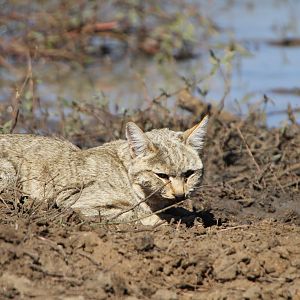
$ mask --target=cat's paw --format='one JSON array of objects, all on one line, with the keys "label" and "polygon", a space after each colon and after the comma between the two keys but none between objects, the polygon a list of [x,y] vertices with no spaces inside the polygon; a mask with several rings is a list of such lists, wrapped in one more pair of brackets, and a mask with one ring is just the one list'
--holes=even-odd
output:
[{"label": "cat's paw", "polygon": [[141,219],[141,223],[146,226],[154,226],[160,223],[161,221],[162,223],[162,219],[160,218],[156,215],[151,215],[151,216]]}]

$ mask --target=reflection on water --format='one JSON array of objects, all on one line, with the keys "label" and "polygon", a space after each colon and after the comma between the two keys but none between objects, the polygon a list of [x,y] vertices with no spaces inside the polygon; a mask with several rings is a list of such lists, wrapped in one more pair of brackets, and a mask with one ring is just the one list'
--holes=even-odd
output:
[{"label": "reflection on water", "polygon": [[[296,0],[248,1],[241,0],[231,1],[202,1],[190,1],[198,3],[204,14],[211,18],[223,29],[223,35],[215,39],[219,41],[226,41],[234,39],[243,44],[252,55],[240,58],[233,71],[231,91],[226,100],[226,107],[238,113],[246,110],[250,103],[257,102],[266,94],[275,102],[267,105],[267,112],[286,110],[288,102],[295,108],[300,108],[300,96],[288,94],[277,94],[271,91],[280,88],[290,89],[299,88],[300,68],[300,47],[283,48],[269,45],[267,41],[288,37],[299,37],[299,26],[297,17],[300,10],[300,1]],[[140,108],[146,105],[148,100],[160,94],[162,89],[172,92],[183,85],[180,76],[194,77],[201,77],[210,68],[208,49],[200,49],[201,56],[188,61],[179,62],[175,65],[160,66],[148,58],[129,57],[112,62],[107,58],[85,67],[72,63],[41,61],[33,65],[34,75],[39,79],[36,92],[40,99],[46,103],[51,103],[59,97],[67,100],[96,99],[108,102],[113,111],[116,105],[120,108]],[[224,92],[224,83],[221,77],[216,76],[203,84],[209,91],[206,97],[206,101],[217,102],[222,96]],[[13,92],[10,83],[18,79],[1,68],[1,83],[0,101],[4,101]],[[286,119],[286,115],[280,114],[273,114],[268,119],[268,125],[275,126]]]}]

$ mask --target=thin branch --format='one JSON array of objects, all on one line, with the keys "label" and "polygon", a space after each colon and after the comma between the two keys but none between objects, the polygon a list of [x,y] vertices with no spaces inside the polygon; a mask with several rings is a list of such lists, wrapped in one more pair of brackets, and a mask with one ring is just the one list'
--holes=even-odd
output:
[{"label": "thin branch", "polygon": [[251,151],[249,146],[248,145],[248,144],[245,139],[239,127],[236,127],[236,129],[240,137],[244,143],[244,144],[249,155],[258,172],[261,173],[261,169],[257,162],[256,161]]},{"label": "thin branch", "polygon": [[21,104],[21,98],[28,83],[32,75],[32,71],[30,54],[27,51],[27,59],[28,63],[27,72],[26,76],[20,89],[17,88],[14,101],[15,103],[12,114],[12,124],[10,129],[10,133],[14,133],[13,132],[17,124],[19,117],[20,108]]},{"label": "thin branch", "polygon": [[[112,222],[108,220],[107,222],[103,222],[95,223],[93,224],[102,225],[114,225],[127,224],[136,222],[149,217],[153,215],[155,215],[163,212],[169,209],[177,206],[185,202],[187,200],[183,200],[181,201],[176,203],[172,205],[168,206],[164,208],[153,212],[149,214],[147,214],[141,217],[133,219],[126,221]],[[160,223],[159,225],[161,225]]]},{"label": "thin branch", "polygon": [[171,182],[169,181],[164,184],[164,185],[157,189],[149,195],[144,199],[140,201],[131,207],[127,209],[122,211],[109,219],[109,221],[115,220],[116,219],[120,216],[130,211],[132,211],[141,204],[146,202],[148,200],[154,195],[161,190],[168,184]]}]

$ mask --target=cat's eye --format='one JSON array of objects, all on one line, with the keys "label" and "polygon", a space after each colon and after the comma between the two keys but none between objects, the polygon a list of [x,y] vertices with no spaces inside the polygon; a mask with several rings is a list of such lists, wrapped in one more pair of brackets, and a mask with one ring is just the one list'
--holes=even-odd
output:
[{"label": "cat's eye", "polygon": [[169,175],[168,175],[164,173],[154,173],[160,178],[165,179],[169,179]]},{"label": "cat's eye", "polygon": [[196,172],[193,170],[189,170],[183,173],[183,177],[187,178],[194,174]]}]

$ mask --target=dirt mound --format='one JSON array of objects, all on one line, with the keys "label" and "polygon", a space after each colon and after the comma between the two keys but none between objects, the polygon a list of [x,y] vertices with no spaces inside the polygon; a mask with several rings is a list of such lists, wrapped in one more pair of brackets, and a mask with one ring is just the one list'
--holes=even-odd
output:
[{"label": "dirt mound", "polygon": [[200,225],[187,228],[183,225],[163,226],[153,230],[139,227],[97,228],[84,225],[65,228],[48,224],[35,224],[30,226],[20,223],[1,226],[1,275],[0,279],[1,299],[22,299],[47,297],[45,299],[105,299],[109,298],[140,299],[283,299],[295,299],[300,296],[300,260],[300,228],[296,226],[266,221],[251,225],[244,225],[232,227],[218,227],[204,228]]},{"label": "dirt mound", "polygon": [[[221,114],[212,118],[206,146],[204,150],[205,178],[199,192],[186,207],[188,213],[181,221],[153,228],[140,225],[101,225],[83,220],[74,212],[60,209],[51,204],[38,205],[18,193],[1,194],[0,209],[1,218],[0,227],[0,299],[9,299],[135,299],[300,299],[300,195],[299,191],[300,173],[300,127],[295,123],[283,128],[269,129],[258,125],[252,116],[246,120],[230,119]],[[175,129],[188,127],[197,120],[192,116],[185,118],[175,118],[160,111],[156,115],[152,109],[131,117],[145,128],[168,126]],[[107,138],[104,133],[97,140],[85,139],[83,135],[75,135],[70,138],[81,146],[94,145]],[[125,119],[114,117],[113,122],[119,136]],[[88,129],[85,137],[90,137]]]}]

